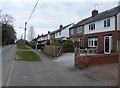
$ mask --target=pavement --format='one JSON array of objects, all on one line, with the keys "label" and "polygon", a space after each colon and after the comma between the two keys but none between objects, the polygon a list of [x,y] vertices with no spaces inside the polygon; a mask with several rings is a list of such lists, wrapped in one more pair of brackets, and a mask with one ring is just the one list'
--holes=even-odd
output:
[{"label": "pavement", "polygon": [[[52,60],[41,52],[34,50],[34,52],[35,52],[40,56],[41,62],[35,62],[19,61],[15,61],[13,66],[9,82],[8,82],[7,86],[116,86],[116,82],[114,81],[112,81],[113,83],[101,80],[96,80],[96,78],[92,77],[93,73],[97,70],[98,72],[98,68],[100,69],[100,67],[96,67],[96,69],[88,70],[89,69],[79,71],[77,70],[72,66],[65,65],[59,62]],[[116,69],[116,66],[114,65],[110,67],[112,68],[112,70]],[[106,65],[106,69],[101,70],[100,72],[105,72],[107,70],[107,66]],[[116,75],[116,72],[111,75]],[[101,68],[105,68],[104,66]],[[109,69],[108,73],[110,71]],[[89,73],[90,75],[90,76],[88,75]],[[98,79],[100,78],[98,77],[97,77]],[[95,73],[97,74],[99,73]]]},{"label": "pavement", "polygon": [[8,80],[9,74],[11,67],[13,61],[16,54],[16,45],[6,45],[8,46],[3,46],[2,49],[2,85],[5,86]]}]

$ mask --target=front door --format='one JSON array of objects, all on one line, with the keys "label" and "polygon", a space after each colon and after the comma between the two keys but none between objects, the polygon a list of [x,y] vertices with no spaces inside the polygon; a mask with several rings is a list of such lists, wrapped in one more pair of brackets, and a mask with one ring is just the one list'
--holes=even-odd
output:
[{"label": "front door", "polygon": [[104,53],[106,54],[110,54],[112,49],[112,36],[104,36]]}]

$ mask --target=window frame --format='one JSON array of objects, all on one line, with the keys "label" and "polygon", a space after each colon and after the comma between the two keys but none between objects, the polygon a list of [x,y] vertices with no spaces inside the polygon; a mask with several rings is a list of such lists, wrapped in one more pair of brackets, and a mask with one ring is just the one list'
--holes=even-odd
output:
[{"label": "window frame", "polygon": [[90,25],[89,23],[89,29],[90,31],[95,30],[95,23],[91,23]]},{"label": "window frame", "polygon": [[[88,38],[88,47],[97,47],[98,45],[98,38],[96,37],[92,38]],[[95,41],[97,41],[97,45],[95,45]]]}]

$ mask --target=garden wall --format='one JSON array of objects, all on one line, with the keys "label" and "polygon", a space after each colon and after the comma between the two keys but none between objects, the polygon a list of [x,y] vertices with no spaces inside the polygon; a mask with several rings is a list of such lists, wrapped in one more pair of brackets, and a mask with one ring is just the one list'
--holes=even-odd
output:
[{"label": "garden wall", "polygon": [[93,66],[106,64],[117,63],[118,61],[118,55],[114,54],[108,54],[110,55],[101,54],[103,55],[99,55],[85,56],[76,56],[75,59],[75,67],[80,68],[81,65],[83,65],[87,67],[89,66]]},{"label": "garden wall", "polygon": [[61,51],[62,52],[61,50],[60,52],[61,46],[57,46],[49,45],[45,45],[44,52],[49,55],[52,56],[56,57],[61,55]]}]

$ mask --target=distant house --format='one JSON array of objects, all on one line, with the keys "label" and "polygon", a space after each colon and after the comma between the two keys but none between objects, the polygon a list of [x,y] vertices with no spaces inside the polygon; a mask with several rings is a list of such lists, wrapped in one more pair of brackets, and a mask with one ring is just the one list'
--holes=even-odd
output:
[{"label": "distant house", "polygon": [[98,14],[98,10],[93,10],[92,12],[92,16],[85,19],[84,19],[76,24],[70,28],[69,29],[70,35],[70,39],[74,41],[74,42],[78,42],[79,45],[85,47],[93,48],[97,48],[99,53],[105,53],[107,54],[118,51],[118,40],[120,40],[120,6],[116,6],[118,7],[115,7],[106,11],[99,13]]},{"label": "distant house", "polygon": [[50,37],[51,41],[53,39],[59,40],[61,42],[65,41],[69,39],[69,28],[73,26],[73,22],[72,24],[67,25],[63,27],[63,25],[61,25],[58,27],[60,28],[50,33]]}]

